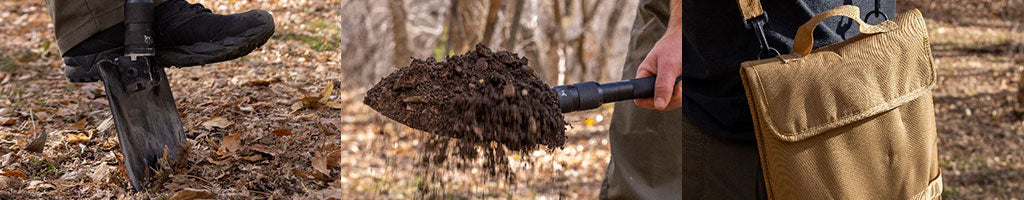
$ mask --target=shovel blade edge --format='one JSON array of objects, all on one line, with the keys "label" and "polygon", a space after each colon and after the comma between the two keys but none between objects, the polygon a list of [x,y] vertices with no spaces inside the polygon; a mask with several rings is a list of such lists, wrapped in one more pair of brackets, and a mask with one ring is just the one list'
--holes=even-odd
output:
[{"label": "shovel blade edge", "polygon": [[158,79],[158,85],[135,92],[127,93],[118,74],[117,66],[111,63],[101,63],[98,67],[108,100],[115,125],[127,174],[133,187],[137,191],[144,191],[142,182],[153,173],[152,169],[163,155],[166,147],[169,161],[179,159],[178,151],[181,143],[185,141],[184,129],[168,83],[166,74],[163,68],[156,67],[151,74]]}]

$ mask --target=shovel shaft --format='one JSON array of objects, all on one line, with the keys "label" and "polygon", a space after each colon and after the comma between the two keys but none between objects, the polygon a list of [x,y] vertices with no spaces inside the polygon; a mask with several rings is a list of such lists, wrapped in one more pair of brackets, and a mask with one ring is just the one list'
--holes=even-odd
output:
[{"label": "shovel shaft", "polygon": [[153,15],[154,3],[152,0],[127,0],[125,6],[125,24],[126,28],[125,39],[125,54],[128,56],[154,56],[155,52],[152,24],[154,19]]},{"label": "shovel shaft", "polygon": [[[642,78],[605,83],[587,82],[556,86],[552,88],[558,96],[559,104],[562,113],[566,113],[597,108],[606,103],[643,98],[654,97],[654,88],[656,77]],[[681,81],[679,77],[676,82]]]}]

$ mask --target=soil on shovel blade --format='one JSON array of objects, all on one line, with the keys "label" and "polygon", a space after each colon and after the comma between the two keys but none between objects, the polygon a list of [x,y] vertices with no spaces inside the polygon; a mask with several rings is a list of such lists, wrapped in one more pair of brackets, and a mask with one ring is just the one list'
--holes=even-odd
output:
[{"label": "soil on shovel blade", "polygon": [[499,172],[507,163],[504,150],[497,144],[515,152],[529,152],[542,145],[552,148],[562,147],[566,141],[564,119],[560,112],[555,92],[539,79],[527,64],[527,59],[506,51],[493,52],[483,45],[477,45],[476,49],[465,54],[452,57],[443,62],[438,62],[433,59],[416,59],[407,67],[399,69],[377,83],[367,94],[364,103],[385,116],[413,128],[448,138],[455,138],[454,147],[444,144],[428,144],[438,153],[428,159],[437,162],[444,161],[450,148],[459,156],[466,158],[475,158],[479,146],[487,156],[485,166]]}]

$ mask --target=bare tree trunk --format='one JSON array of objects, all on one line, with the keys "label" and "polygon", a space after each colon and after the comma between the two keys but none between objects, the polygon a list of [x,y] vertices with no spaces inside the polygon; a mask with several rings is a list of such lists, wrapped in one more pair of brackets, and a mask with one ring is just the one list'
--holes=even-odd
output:
[{"label": "bare tree trunk", "polygon": [[395,46],[393,54],[393,63],[396,68],[406,66],[411,62],[409,48],[407,25],[408,18],[403,0],[389,0],[388,5],[391,17],[391,27]]},{"label": "bare tree trunk", "polygon": [[458,19],[458,0],[451,0],[448,15],[448,22],[446,42],[444,55],[446,59],[451,54],[453,47],[455,38],[456,28],[455,23]]},{"label": "bare tree trunk", "polygon": [[582,13],[580,28],[582,30],[579,36],[574,39],[573,44],[575,51],[575,61],[580,69],[578,76],[571,82],[582,81],[587,81],[589,76],[592,72],[588,63],[585,45],[587,39],[586,35],[592,31],[589,31],[591,21],[596,10],[601,3],[601,0],[595,2],[588,8],[587,0],[580,0],[580,6]]},{"label": "bare tree trunk", "polygon": [[503,0],[490,0],[490,3],[487,15],[485,27],[483,35],[483,39],[481,42],[490,46],[491,42],[493,33],[496,25],[497,15],[500,10],[501,5]]},{"label": "bare tree trunk", "polygon": [[561,7],[561,1],[557,0],[553,0],[552,8],[553,10],[553,18],[555,22],[555,28],[549,34],[548,55],[550,59],[549,66],[542,66],[548,68],[546,76],[549,83],[555,83],[551,85],[561,84],[558,79],[560,75],[559,67],[561,58],[558,52],[565,52],[561,45],[565,42],[564,29],[562,17],[563,17]]},{"label": "bare tree trunk", "polygon": [[518,33],[520,26],[520,22],[522,14],[523,6],[525,0],[516,0],[515,5],[514,13],[512,19],[508,21],[512,22],[509,32],[509,37],[504,45],[504,49],[511,51],[515,48],[517,40]]},{"label": "bare tree trunk", "polygon": [[452,37],[448,39],[452,42],[451,50],[457,53],[461,53],[467,51],[472,48],[475,44],[480,42],[482,38],[482,31],[484,28],[486,9],[485,1],[473,0],[466,0],[464,1],[456,0],[452,3],[456,5],[453,14],[455,14],[454,23],[454,27],[448,27]]},{"label": "bare tree trunk", "polygon": [[[607,73],[609,69],[616,66],[610,66],[609,62],[610,56],[609,50],[610,50],[614,40],[612,39],[620,22],[623,8],[622,6],[615,6],[611,12],[606,23],[607,25],[602,37],[602,47],[599,51],[598,66],[602,68],[601,72],[597,80],[606,81],[610,75]],[[626,2],[623,0],[616,0],[613,5],[624,5]]]}]

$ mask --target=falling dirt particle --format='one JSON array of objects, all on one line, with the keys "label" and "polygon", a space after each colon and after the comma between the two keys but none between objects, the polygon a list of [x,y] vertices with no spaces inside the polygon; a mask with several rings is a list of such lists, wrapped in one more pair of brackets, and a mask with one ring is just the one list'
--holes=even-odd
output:
[{"label": "falling dirt particle", "polygon": [[530,133],[538,133],[538,127],[536,119],[532,117],[530,117],[528,122],[529,128]]},{"label": "falling dirt particle", "polygon": [[184,188],[173,195],[169,200],[183,200],[206,199],[211,199],[215,197],[214,193],[207,190],[196,189],[190,188]]},{"label": "falling dirt particle", "polygon": [[511,84],[506,84],[503,89],[502,95],[506,98],[514,97],[515,95],[515,89],[513,85]]},{"label": "falling dirt particle", "polygon": [[221,129],[226,128],[231,125],[232,125],[232,122],[223,117],[215,117],[211,119],[202,123],[201,125],[207,129],[210,130]]},{"label": "falling dirt particle", "polygon": [[28,177],[25,173],[19,170],[9,170],[11,171],[6,171],[2,173],[0,173],[0,176],[13,176],[18,177],[22,179],[27,179]]},{"label": "falling dirt particle", "polygon": [[293,133],[289,130],[285,129],[275,129],[277,130],[273,130],[272,133],[278,136],[288,136],[292,134]]}]

